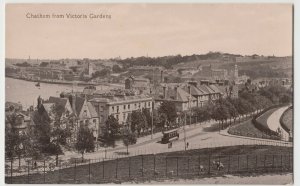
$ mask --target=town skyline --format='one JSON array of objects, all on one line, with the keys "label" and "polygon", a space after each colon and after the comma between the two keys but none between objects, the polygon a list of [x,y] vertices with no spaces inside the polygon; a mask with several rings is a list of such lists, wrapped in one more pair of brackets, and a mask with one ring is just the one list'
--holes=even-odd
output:
[{"label": "town skyline", "polygon": [[[87,57],[92,59],[121,57],[122,58],[145,56],[154,57],[172,55],[190,55],[200,53],[206,53],[210,51],[222,51],[228,53],[237,53],[243,55],[257,54],[259,55],[292,56],[292,5],[288,4],[255,4],[249,4],[245,5],[239,4],[218,5],[206,4],[167,5],[163,4],[101,5],[69,5],[67,10],[61,5],[12,5],[8,4],[6,14],[6,58],[28,58],[29,54],[33,58],[48,58],[52,59],[71,58],[83,58]],[[46,19],[29,19],[25,16],[27,12],[39,13],[59,12],[63,13],[74,12],[81,14],[86,14],[98,12],[111,15],[111,19],[96,20],[88,19],[64,19],[60,20]],[[130,14],[126,11],[130,9]]]}]

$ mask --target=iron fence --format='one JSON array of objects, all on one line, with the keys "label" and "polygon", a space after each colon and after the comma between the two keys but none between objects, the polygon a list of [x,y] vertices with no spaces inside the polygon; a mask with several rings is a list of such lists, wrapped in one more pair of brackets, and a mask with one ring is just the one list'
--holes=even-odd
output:
[{"label": "iron fence", "polygon": [[121,182],[131,180],[143,180],[164,178],[168,177],[173,178],[185,178],[198,176],[203,177],[210,175],[218,175],[242,173],[251,173],[293,171],[293,158],[292,154],[266,154],[254,155],[250,154],[236,155],[214,155],[208,154],[168,156],[164,154],[158,155],[152,154],[135,156],[131,157],[112,159],[91,159],[89,160],[73,159],[64,164],[60,161],[57,167],[48,162],[44,161],[27,162],[26,171],[16,177],[17,171],[12,167],[6,167],[7,173],[5,179],[5,183],[28,183],[32,184],[41,183],[96,183]]}]

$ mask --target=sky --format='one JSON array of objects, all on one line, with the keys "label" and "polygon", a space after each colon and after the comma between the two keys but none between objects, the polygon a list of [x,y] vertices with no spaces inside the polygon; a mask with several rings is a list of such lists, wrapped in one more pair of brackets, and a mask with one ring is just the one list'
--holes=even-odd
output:
[{"label": "sky", "polygon": [[[236,54],[249,55],[253,54],[283,56],[292,55],[292,4],[287,4],[6,4],[5,58],[28,58],[29,56],[33,59],[88,58],[92,59],[121,57],[122,58],[144,56],[157,57],[155,56],[203,54],[212,51],[228,52]],[[27,18],[28,14],[63,14],[65,18]],[[66,18],[68,13],[77,14],[86,14],[88,18],[72,19]],[[99,14],[111,15],[110,19],[89,18],[91,14]]]}]

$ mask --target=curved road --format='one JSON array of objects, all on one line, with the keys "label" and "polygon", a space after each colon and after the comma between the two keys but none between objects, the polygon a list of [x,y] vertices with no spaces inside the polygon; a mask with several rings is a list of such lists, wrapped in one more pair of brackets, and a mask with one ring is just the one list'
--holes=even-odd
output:
[{"label": "curved road", "polygon": [[287,132],[282,128],[280,123],[280,119],[285,110],[289,108],[291,106],[284,106],[286,107],[282,107],[278,109],[271,114],[267,120],[267,124],[270,130],[277,132],[279,128],[282,133],[282,139],[286,141],[290,140],[289,139],[289,135],[288,132]]}]

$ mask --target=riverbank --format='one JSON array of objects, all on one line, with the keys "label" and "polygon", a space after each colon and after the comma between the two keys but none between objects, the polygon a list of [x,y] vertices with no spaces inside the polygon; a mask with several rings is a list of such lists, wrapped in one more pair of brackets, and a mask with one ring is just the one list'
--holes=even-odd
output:
[{"label": "riverbank", "polygon": [[54,80],[56,81],[44,80],[36,80],[23,78],[19,77],[11,76],[6,75],[5,77],[15,79],[22,80],[30,82],[37,82],[51,84],[69,85],[71,85],[75,84],[79,86],[97,86],[101,85],[108,86],[123,87],[123,85],[121,84],[113,84],[102,82],[104,83],[95,83],[79,81],[60,81]]}]

